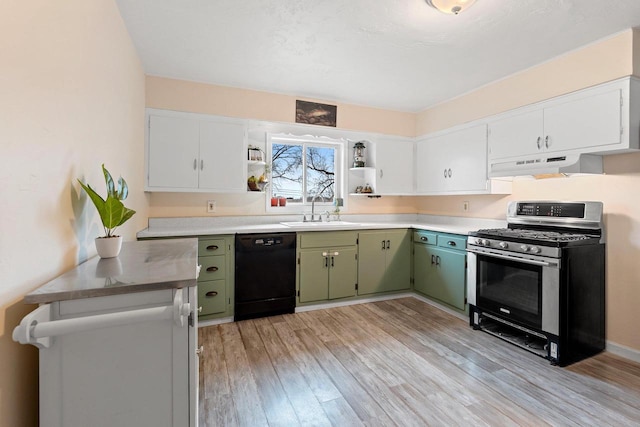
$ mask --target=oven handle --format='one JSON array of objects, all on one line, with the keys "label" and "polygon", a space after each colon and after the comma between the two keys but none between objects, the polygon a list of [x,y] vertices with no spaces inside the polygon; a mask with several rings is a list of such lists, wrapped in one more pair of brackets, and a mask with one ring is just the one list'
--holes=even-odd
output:
[{"label": "oven handle", "polygon": [[558,263],[548,262],[535,260],[525,259],[519,257],[515,257],[507,255],[498,254],[491,252],[486,252],[478,250],[475,250],[467,248],[467,251],[476,254],[481,255],[513,261],[539,266],[552,267],[558,267]]}]

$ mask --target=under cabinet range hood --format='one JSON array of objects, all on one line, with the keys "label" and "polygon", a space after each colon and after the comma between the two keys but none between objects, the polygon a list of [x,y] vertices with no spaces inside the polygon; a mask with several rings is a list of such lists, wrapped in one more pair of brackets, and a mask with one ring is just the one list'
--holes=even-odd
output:
[{"label": "under cabinet range hood", "polygon": [[490,160],[489,169],[489,178],[495,178],[504,177],[549,175],[554,176],[572,174],[603,174],[603,164],[602,157],[597,155],[583,154],[566,154],[564,155],[552,155],[526,159],[505,161],[497,160]]}]

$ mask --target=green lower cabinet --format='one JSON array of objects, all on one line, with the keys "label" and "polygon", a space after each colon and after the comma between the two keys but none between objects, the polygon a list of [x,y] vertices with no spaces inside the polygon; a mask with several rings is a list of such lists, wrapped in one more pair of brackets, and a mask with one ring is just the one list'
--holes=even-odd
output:
[{"label": "green lower cabinet", "polygon": [[408,290],[410,286],[411,242],[411,234],[408,229],[398,230],[368,231],[359,233],[358,276],[358,295],[362,295],[404,290]]},{"label": "green lower cabinet", "polygon": [[214,280],[211,281],[198,282],[198,301],[199,305],[202,309],[201,313],[209,315],[223,313],[227,310],[226,284],[226,280]]},{"label": "green lower cabinet", "polygon": [[356,251],[355,247],[305,249],[299,251],[299,301],[303,303],[350,297],[355,295],[355,287],[357,280],[357,270]]},{"label": "green lower cabinet", "polygon": [[465,310],[466,286],[466,253],[463,251],[451,250],[418,243],[414,243],[414,290],[434,299],[460,310]]},{"label": "green lower cabinet", "polygon": [[198,262],[201,267],[198,279],[198,302],[199,320],[210,320],[233,316],[234,308],[234,269],[235,235],[225,235],[223,236],[199,236],[198,255]]}]

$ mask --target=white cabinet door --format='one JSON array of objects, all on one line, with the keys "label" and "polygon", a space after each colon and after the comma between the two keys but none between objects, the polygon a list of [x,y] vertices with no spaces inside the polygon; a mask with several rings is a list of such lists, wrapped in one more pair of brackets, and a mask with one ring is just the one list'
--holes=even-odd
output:
[{"label": "white cabinet door", "polygon": [[230,122],[202,120],[200,124],[200,160],[198,167],[200,172],[199,189],[209,189],[213,191],[230,192],[243,192],[246,188],[246,165],[244,140],[245,136],[245,128],[243,124]]},{"label": "white cabinet door", "polygon": [[416,145],[416,190],[418,194],[433,193],[445,191],[445,181],[442,174],[444,167],[446,152],[446,148],[442,145],[438,143],[438,138],[419,140]]},{"label": "white cabinet door", "polygon": [[189,189],[194,189],[198,187],[199,131],[200,133],[198,120],[188,118],[151,115],[149,119],[148,187],[165,187]]},{"label": "white cabinet door", "polygon": [[543,150],[543,111],[540,109],[502,118],[489,123],[489,157],[492,159],[498,159],[514,157],[525,155],[534,154]]},{"label": "white cabinet door", "polygon": [[455,131],[417,142],[417,192],[422,194],[429,193],[449,193],[482,192],[487,191],[487,148],[486,125],[481,125]]},{"label": "white cabinet door", "polygon": [[561,151],[608,145],[620,144],[622,135],[621,129],[622,113],[621,99],[622,95],[620,89],[610,91],[553,106],[544,109],[545,149],[550,152]]},{"label": "white cabinet door", "polygon": [[473,192],[478,191],[482,192],[488,190],[487,157],[487,127],[483,124],[458,131],[450,134],[450,139],[446,142],[449,149],[447,152],[449,157],[447,164],[447,188],[452,191],[468,191]]},{"label": "white cabinet door", "polygon": [[413,168],[414,142],[405,140],[380,139],[376,145],[376,166],[377,168],[376,193],[385,195],[402,194],[409,194],[413,193]]}]

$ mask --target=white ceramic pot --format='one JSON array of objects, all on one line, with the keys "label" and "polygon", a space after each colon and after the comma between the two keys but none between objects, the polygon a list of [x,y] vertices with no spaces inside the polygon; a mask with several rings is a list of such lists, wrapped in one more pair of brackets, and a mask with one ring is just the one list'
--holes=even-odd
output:
[{"label": "white ceramic pot", "polygon": [[98,255],[102,258],[110,258],[117,257],[120,252],[122,244],[122,236],[115,236],[113,237],[99,237],[95,239],[95,243]]}]

